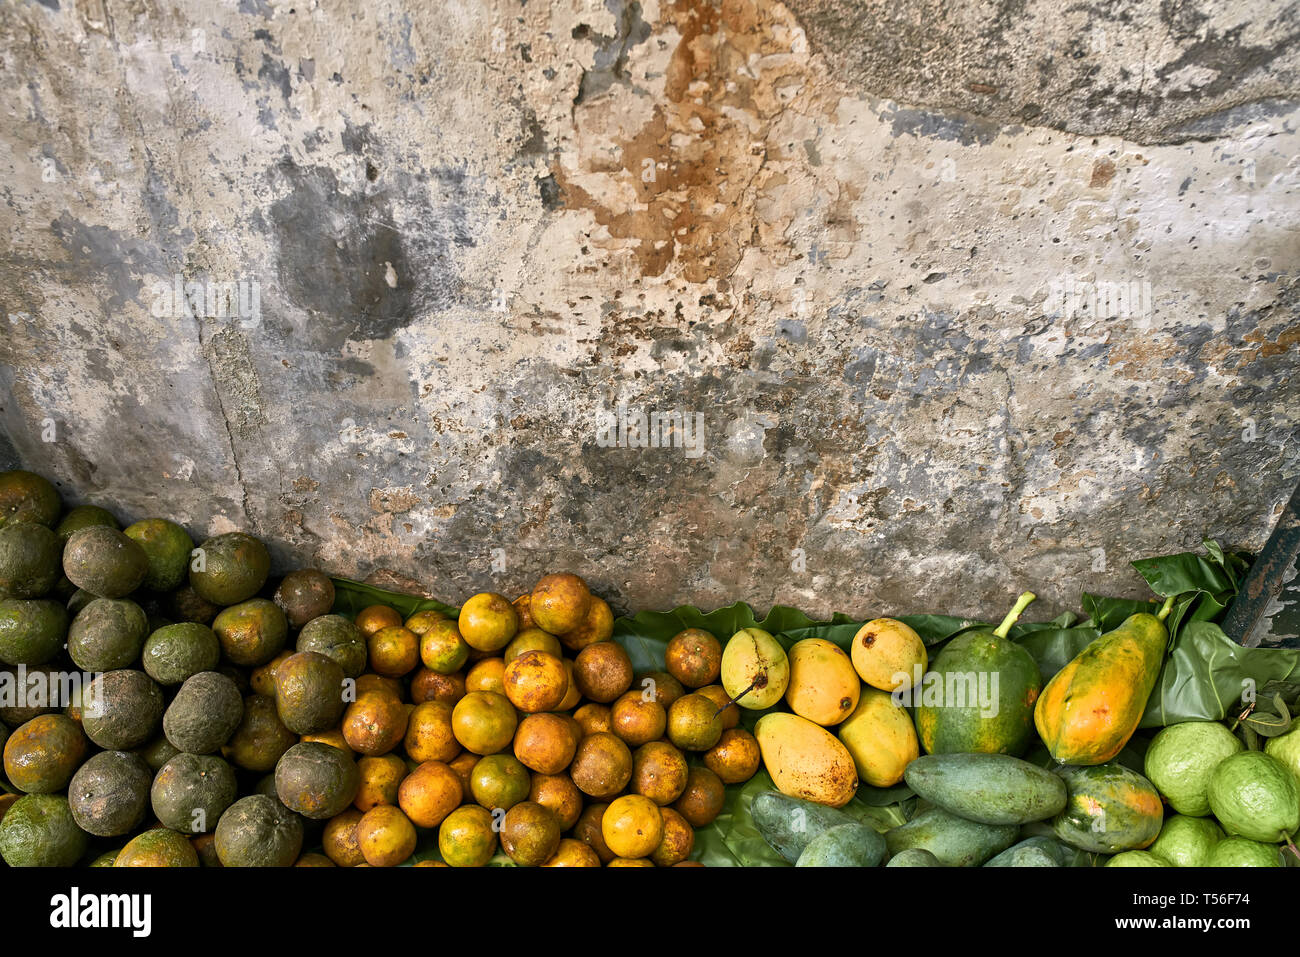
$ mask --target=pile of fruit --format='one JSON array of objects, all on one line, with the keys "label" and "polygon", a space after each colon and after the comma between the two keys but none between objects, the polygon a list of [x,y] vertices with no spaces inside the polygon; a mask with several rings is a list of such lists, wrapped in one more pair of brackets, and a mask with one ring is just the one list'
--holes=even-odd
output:
[{"label": "pile of fruit", "polygon": [[722,811],[726,785],[745,782],[759,769],[759,747],[718,683],[722,645],[704,630],[686,629],[670,644],[664,670],[635,676],[628,653],[612,639],[611,608],[573,574],[548,575],[513,602],[492,592],[472,596],[454,617],[434,608],[408,615],[379,602],[350,617],[334,613],[335,583],[317,570],[294,571],[272,585],[269,553],[257,538],[233,531],[195,545],[185,530],[166,519],[148,519],[121,529],[112,513],[90,505],[64,512],[54,486],[30,472],[0,473],[0,657],[19,696],[0,709],[7,795],[0,801],[0,854],[10,865],[264,865],[390,866],[405,863],[650,866],[688,863],[696,832]]},{"label": "pile of fruit", "polygon": [[[83,505],[66,511],[53,485],[30,472],[0,472],[0,788],[0,857],[10,866],[682,866],[701,863],[890,866],[1282,865],[1296,859],[1290,840],[1300,824],[1300,731],[1289,730],[1300,686],[1264,687],[1275,715],[1207,713],[1237,672],[1205,668],[1195,642],[1220,641],[1207,624],[1236,583],[1231,555],[1203,565],[1210,584],[1159,582],[1163,604],[1085,597],[1090,619],[1018,624],[1033,595],[1025,593],[998,627],[936,615],[816,622],[783,608],[759,622],[743,604],[705,614],[689,607],[620,618],[576,574],[548,574],[517,599],[478,593],[457,608],[299,569],[275,579],[265,544],[238,531],[200,542],[171,520],[153,517],[122,527],[109,510]],[[1292,662],[1271,658],[1266,672],[1285,675]]]}]

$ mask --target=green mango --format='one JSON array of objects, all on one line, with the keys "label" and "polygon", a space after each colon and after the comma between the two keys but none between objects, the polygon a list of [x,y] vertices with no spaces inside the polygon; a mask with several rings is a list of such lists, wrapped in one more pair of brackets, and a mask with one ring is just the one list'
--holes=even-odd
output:
[{"label": "green mango", "polygon": [[868,826],[854,823],[835,826],[814,837],[799,856],[796,863],[797,867],[874,867],[879,865],[885,854],[886,848],[884,837]]},{"label": "green mango", "polygon": [[1064,808],[1067,798],[1066,784],[1058,775],[1018,758],[1002,754],[961,753],[922,756],[909,764],[905,771],[905,779],[909,787],[927,801],[966,819],[987,824],[1023,824],[1052,817]]},{"label": "green mango", "polygon": [[756,796],[751,803],[751,818],[761,837],[789,862],[796,863],[808,844],[819,835],[837,826],[858,823],[849,814],[827,806],[791,797],[776,791],[767,791]]},{"label": "green mango", "polygon": [[930,851],[945,866],[968,867],[979,866],[1016,842],[1020,829],[1014,825],[991,825],[967,820],[936,806],[921,813],[910,821],[887,832],[885,836],[889,852],[896,855],[909,848],[920,848]]}]

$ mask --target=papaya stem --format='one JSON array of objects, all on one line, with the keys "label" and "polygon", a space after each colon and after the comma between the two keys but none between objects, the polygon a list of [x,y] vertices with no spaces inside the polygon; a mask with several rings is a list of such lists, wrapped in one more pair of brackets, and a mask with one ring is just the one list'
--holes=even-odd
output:
[{"label": "papaya stem", "polygon": [[1026,591],[1020,595],[1014,606],[994,632],[997,637],[1005,638],[1010,629],[1018,619],[1026,607],[1036,599],[1036,594]]},{"label": "papaya stem", "polygon": [[1172,610],[1175,600],[1175,596],[1168,596],[1156,616],[1159,621],[1164,622]]}]

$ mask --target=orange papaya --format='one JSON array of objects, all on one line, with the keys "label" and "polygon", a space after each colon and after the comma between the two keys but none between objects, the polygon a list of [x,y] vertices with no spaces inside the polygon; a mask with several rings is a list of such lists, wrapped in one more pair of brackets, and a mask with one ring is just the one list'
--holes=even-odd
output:
[{"label": "orange papaya", "polygon": [[1096,639],[1062,669],[1046,684],[1035,706],[1034,721],[1039,735],[1055,760],[1068,765],[1101,765],[1118,755],[1137,728],[1158,677],[1164,658],[1169,635],[1163,622],[1173,605],[1171,597],[1158,614],[1138,613],[1127,618],[1120,626]]}]

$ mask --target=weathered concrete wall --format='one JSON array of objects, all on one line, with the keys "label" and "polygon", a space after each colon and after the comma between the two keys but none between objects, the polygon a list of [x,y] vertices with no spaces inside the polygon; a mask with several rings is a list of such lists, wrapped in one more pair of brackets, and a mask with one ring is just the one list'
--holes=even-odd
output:
[{"label": "weathered concrete wall", "polygon": [[[1024,586],[1060,607],[1076,607],[1078,590],[1137,591],[1127,559],[1195,545],[1204,532],[1241,548],[1259,547],[1297,478],[1300,122],[1295,3],[1127,2],[1064,11],[1052,0],[970,4],[852,0],[409,2],[31,0],[0,6],[3,204],[0,208],[0,464],[23,463],[60,479],[69,500],[107,503],[128,519],[163,512],[203,533],[244,526],[276,543],[276,559],[360,577],[387,570],[452,600],[489,585],[514,595],[547,569],[578,569],[621,609],[747,600],[863,614],[931,609],[993,616]],[[612,447],[597,422],[623,404],[630,415],[678,412],[703,423],[691,449]],[[243,316],[188,315],[174,283],[243,283]]]}]

